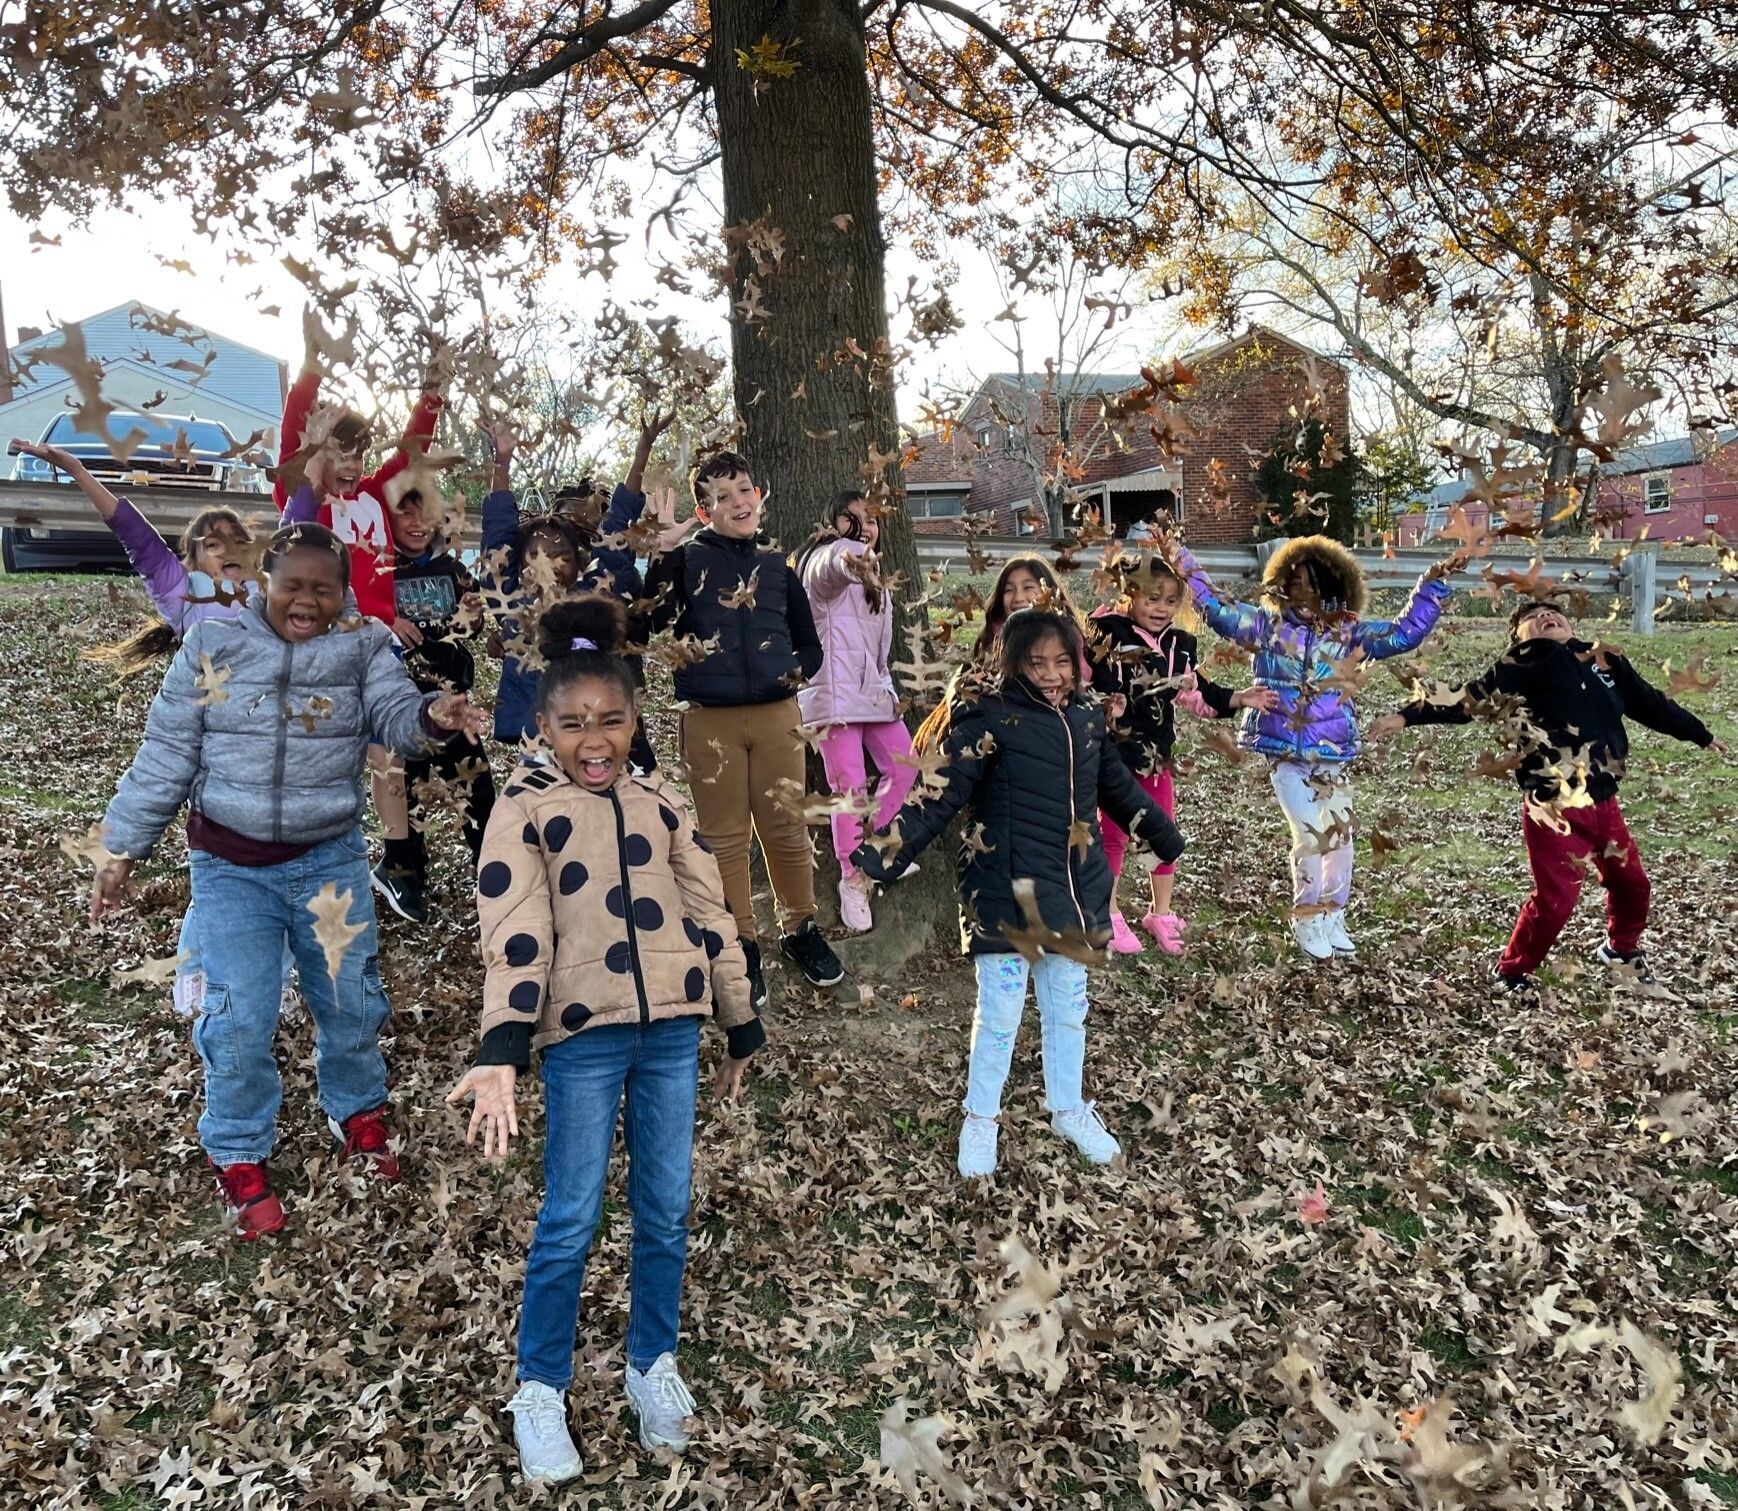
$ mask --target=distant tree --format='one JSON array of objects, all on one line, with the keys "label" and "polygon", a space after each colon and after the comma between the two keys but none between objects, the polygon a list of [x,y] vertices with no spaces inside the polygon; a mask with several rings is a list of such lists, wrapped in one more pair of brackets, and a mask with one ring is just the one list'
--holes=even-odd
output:
[{"label": "distant tree", "polygon": [[1397,432],[1383,432],[1367,437],[1363,441],[1357,513],[1360,523],[1379,531],[1392,530],[1396,518],[1421,499],[1439,480],[1440,464],[1418,447],[1412,437]]},{"label": "distant tree", "polygon": [[1281,427],[1256,466],[1253,478],[1259,501],[1256,530],[1257,540],[1322,533],[1349,544],[1354,540],[1357,519],[1356,502],[1361,465],[1347,443],[1334,438],[1320,419],[1307,417]]}]

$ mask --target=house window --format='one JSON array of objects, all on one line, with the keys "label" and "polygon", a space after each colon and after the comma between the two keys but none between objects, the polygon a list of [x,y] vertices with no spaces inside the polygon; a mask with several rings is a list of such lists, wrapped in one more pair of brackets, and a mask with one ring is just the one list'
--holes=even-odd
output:
[{"label": "house window", "polygon": [[1667,512],[1671,507],[1672,500],[1670,475],[1665,473],[1649,475],[1644,481],[1644,513],[1655,514]]},{"label": "house window", "polygon": [[980,422],[975,428],[975,438],[977,447],[981,450],[987,451],[991,440],[992,428],[988,422]]},{"label": "house window", "polygon": [[956,518],[964,513],[965,493],[961,491],[910,492],[907,501],[908,514],[914,519]]}]

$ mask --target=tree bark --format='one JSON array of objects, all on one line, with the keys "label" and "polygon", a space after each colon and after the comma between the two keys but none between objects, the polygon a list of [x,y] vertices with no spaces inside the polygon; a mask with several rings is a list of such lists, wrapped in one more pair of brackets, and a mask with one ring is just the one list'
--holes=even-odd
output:
[{"label": "tree bark", "polygon": [[[746,249],[734,257],[735,301],[754,294],[766,315],[733,307],[732,352],[736,402],[745,427],[742,449],[767,497],[767,529],[792,551],[823,521],[833,494],[854,487],[876,496],[869,452],[892,458],[899,450],[885,288],[885,262],[864,30],[857,6],[845,0],[713,0],[711,58],[727,227],[764,221],[766,235],[782,234],[775,262]],[[847,963],[891,972],[931,941],[937,920],[954,917],[945,864],[929,864],[921,875],[876,900],[877,927]],[[896,600],[908,605],[923,589],[910,519],[902,507],[890,507],[880,520],[882,568],[901,577]],[[782,45],[781,59],[797,65],[790,77],[757,76],[738,62],[765,38]],[[896,461],[879,473],[897,504],[902,487]],[[895,646],[904,657],[909,610],[902,610]],[[822,866],[817,891],[837,872]]]}]

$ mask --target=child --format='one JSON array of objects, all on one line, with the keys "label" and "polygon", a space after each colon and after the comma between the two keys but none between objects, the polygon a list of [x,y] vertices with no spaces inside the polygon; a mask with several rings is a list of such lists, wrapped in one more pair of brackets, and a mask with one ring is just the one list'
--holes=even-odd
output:
[{"label": "child", "polygon": [[[330,530],[304,523],[274,533],[263,559],[266,586],[234,620],[204,620],[190,631],[149,711],[144,739],[105,816],[104,842],[115,857],[96,877],[91,922],[121,905],[133,865],[148,857],[184,802],[200,958],[207,976],[205,1003],[192,1035],[205,1068],[206,1105],[198,1133],[244,1240],[281,1229],[285,1215],[264,1168],[274,1146],[281,1086],[273,1053],[285,939],[294,947],[305,1001],[316,1025],[320,1100],[347,1155],[364,1154],[382,1181],[398,1175],[385,1120],[387,1089],[379,1036],[390,1010],[379,976],[358,782],[369,738],[411,753],[451,731],[481,729],[481,715],[460,695],[425,696],[410,682],[383,627],[366,622],[350,633],[335,627],[346,602],[349,555]],[[322,946],[335,926],[346,938],[340,959],[329,960]],[[345,904],[346,923],[319,909],[323,889],[329,904]]]},{"label": "child", "polygon": [[[631,552],[602,542],[624,532],[643,507],[642,476],[653,442],[669,421],[665,416],[644,424],[627,479],[614,490],[608,512],[600,522],[561,508],[550,514],[523,519],[510,481],[515,443],[511,429],[503,425],[481,427],[493,450],[491,489],[482,504],[482,542],[484,582],[502,619],[504,634],[490,646],[504,657],[495,713],[495,738],[516,745],[536,736],[540,673],[532,658],[508,647],[519,644],[530,650],[538,641],[537,618],[544,608],[578,588],[607,593],[629,602],[639,599],[644,586]],[[641,724],[636,729],[632,760],[641,771],[654,769],[657,761]],[[640,688],[645,682],[638,655],[627,658]]]},{"label": "child", "polygon": [[1356,954],[1343,917],[1350,897],[1353,860],[1352,805],[1348,765],[1358,753],[1359,738],[1351,692],[1333,681],[1360,663],[1407,653],[1421,644],[1440,617],[1451,591],[1444,578],[1465,563],[1463,552],[1435,565],[1422,576],[1397,620],[1361,621],[1367,595],[1362,569],[1351,551],[1323,535],[1291,538],[1270,557],[1263,574],[1263,605],[1221,600],[1211,580],[1185,548],[1167,536],[1163,540],[1209,626],[1218,634],[1254,651],[1253,679],[1279,696],[1275,707],[1245,709],[1238,744],[1267,758],[1271,783],[1292,832],[1293,936],[1306,957],[1318,962]]},{"label": "child", "polygon": [[[95,654],[128,677],[176,651],[188,629],[204,620],[234,618],[248,600],[256,552],[252,536],[242,520],[229,508],[202,509],[183,532],[178,556],[127,498],[118,498],[89,472],[81,460],[59,448],[14,439],[12,449],[39,458],[72,477],[116,537],[145,586],[162,620]],[[175,1011],[190,1017],[203,1001],[204,978],[197,952],[194,912],[189,906],[180,933],[171,997]],[[285,970],[285,992],[289,991],[289,973]]]},{"label": "child", "polygon": [[478,908],[486,970],[478,1061],[448,1096],[448,1103],[474,1098],[467,1143],[482,1129],[485,1155],[503,1157],[517,1128],[514,1087],[534,1047],[541,1052],[547,1125],[544,1160],[546,1191],[527,1263],[518,1342],[518,1390],[509,1404],[525,1476],[564,1481],[583,1472],[566,1423],[565,1394],[573,1375],[575,1329],[588,1251],[600,1217],[618,1114],[622,1110],[632,1231],[625,1386],[644,1447],[684,1450],[694,1402],[676,1366],[697,1093],[699,1026],[716,1001],[729,1046],[714,1083],[718,1095],[735,1098],[748,1057],[764,1042],[717,866],[679,794],[656,774],[634,775],[627,766],[639,696],[621,657],[625,616],[619,601],[592,595],[554,605],[542,618],[539,722],[555,764],[521,763],[490,819],[478,882]]},{"label": "child", "polygon": [[[408,473],[388,485],[395,550],[394,579],[396,618],[408,627],[404,634],[406,666],[421,691],[469,692],[475,681],[475,662],[469,650],[458,637],[467,621],[472,631],[482,623],[477,584],[451,550],[437,525],[429,519],[429,502],[417,487],[400,488]],[[464,837],[475,863],[496,794],[486,751],[481,743],[460,735],[430,754],[407,760],[402,776],[408,799],[406,834],[386,836],[383,857],[372,873],[374,884],[398,914],[417,924],[427,921],[427,844],[417,822],[427,813],[430,784],[449,783],[461,795]]]},{"label": "child", "polygon": [[1652,981],[1640,943],[1648,915],[1651,885],[1618,803],[1618,788],[1628,751],[1626,715],[1651,729],[1726,755],[1727,749],[1696,716],[1648,683],[1622,654],[1580,639],[1557,604],[1536,600],[1521,603],[1510,618],[1510,648],[1487,672],[1459,688],[1459,701],[1417,700],[1374,721],[1370,738],[1383,739],[1404,727],[1434,723],[1467,723],[1475,716],[1507,719],[1519,751],[1515,775],[1523,795],[1522,832],[1535,886],[1491,975],[1500,991],[1525,991],[1572,914],[1589,865],[1606,888],[1608,940],[1597,953],[1607,966],[1627,966],[1643,983]]},{"label": "child", "polygon": [[[1034,607],[1009,615],[1000,633],[1000,683],[954,709],[944,745],[943,787],[938,797],[909,800],[889,827],[890,842],[866,842],[852,859],[872,877],[885,882],[941,834],[959,808],[970,806],[973,819],[958,861],[963,948],[975,958],[978,989],[957,1166],[963,1177],[991,1174],[996,1169],[998,1115],[1030,976],[1039,1005],[1046,1095],[1053,1128],[1094,1164],[1109,1163],[1121,1149],[1082,1093],[1087,1005],[1085,967],[1071,954],[1100,952],[1109,933],[1112,879],[1094,823],[1100,807],[1171,863],[1184,846],[1168,816],[1133,780],[1126,765],[1107,748],[1103,711],[1080,693],[1081,635],[1071,615]],[[1038,920],[1027,918],[1018,899],[1022,879],[1031,882]],[[1045,951],[1031,967],[1017,948],[1036,934]]]},{"label": "child", "polygon": [[701,830],[717,852],[724,889],[742,939],[758,1007],[766,1000],[748,870],[750,830],[759,839],[783,926],[781,949],[814,987],[840,982],[845,971],[814,922],[812,853],[803,817],[787,796],[805,788],[805,750],[795,688],[820,670],[824,658],[806,591],[784,556],[760,538],[761,495],[742,456],[728,451],[714,454],[694,473],[694,495],[706,528],[654,560],[646,579],[653,627],[717,647],[673,673],[677,698],[689,705],[682,713],[681,746]]},{"label": "child", "polygon": [[[1224,717],[1240,706],[1272,710],[1279,701],[1272,689],[1256,686],[1233,691],[1210,680],[1198,670],[1196,637],[1178,624],[1180,618],[1193,625],[1185,584],[1161,558],[1146,554],[1136,559],[1123,558],[1115,568],[1122,593],[1117,605],[1094,610],[1089,623],[1094,632],[1092,685],[1108,699],[1110,732],[1117,752],[1141,788],[1174,820],[1176,811],[1172,762],[1175,740],[1174,706],[1179,705],[1198,718]],[[1175,866],[1161,861],[1150,870],[1151,905],[1140,924],[1168,955],[1183,953],[1185,921],[1172,910]],[[1139,953],[1142,946],[1115,903],[1114,887],[1127,849],[1128,836],[1109,814],[1100,814],[1104,853],[1113,878],[1111,950],[1121,954]]]},{"label": "child", "polygon": [[[910,736],[901,717],[889,664],[895,619],[891,595],[876,577],[879,521],[870,514],[863,494],[852,491],[836,496],[828,523],[798,552],[794,563],[811,603],[823,652],[821,669],[797,694],[800,717],[807,726],[824,729],[819,749],[831,791],[861,800],[866,782],[865,753],[873,761],[879,778],[875,799],[875,828],[884,828],[904,801],[916,776]],[[855,811],[831,815],[831,836],[840,867],[840,918],[847,928],[861,932],[873,928],[868,880],[849,860],[862,839],[863,821]]]}]

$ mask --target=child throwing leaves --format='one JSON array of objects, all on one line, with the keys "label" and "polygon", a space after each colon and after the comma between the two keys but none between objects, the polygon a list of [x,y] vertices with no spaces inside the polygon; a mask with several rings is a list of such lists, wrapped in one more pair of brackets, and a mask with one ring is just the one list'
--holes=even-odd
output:
[{"label": "child throwing leaves", "polygon": [[132,868],[151,852],[184,803],[200,958],[206,974],[205,1000],[192,1034],[205,1069],[205,1103],[198,1133],[243,1238],[281,1229],[285,1213],[265,1171],[275,1140],[281,1085],[273,1051],[285,940],[294,948],[304,999],[315,1023],[320,1102],[347,1156],[364,1155],[382,1181],[398,1176],[385,1118],[388,1091],[379,1036],[390,1009],[380,980],[359,786],[369,739],[412,754],[456,731],[480,733],[483,717],[460,695],[425,696],[411,683],[384,628],[366,621],[351,632],[337,627],[347,596],[349,555],[330,530],[301,524],[274,533],[263,558],[266,588],[233,620],[205,620],[191,629],[149,711],[144,739],[105,816],[102,836],[113,857],[96,876],[91,921],[122,905]]},{"label": "child throwing leaves", "polygon": [[[1106,697],[1112,743],[1138,784],[1174,821],[1176,810],[1172,760],[1175,743],[1174,709],[1179,705],[1198,718],[1225,717],[1238,708],[1274,709],[1279,701],[1273,689],[1256,686],[1234,691],[1208,679],[1198,668],[1196,638],[1180,621],[1194,625],[1186,585],[1161,558],[1148,555],[1119,561],[1116,572],[1121,591],[1118,601],[1089,615],[1094,689]],[[1166,954],[1183,953],[1185,922],[1173,909],[1174,865],[1157,860],[1150,869],[1150,907],[1139,923]],[[1109,814],[1100,814],[1104,853],[1113,878],[1111,951],[1122,954],[1138,953],[1142,945],[1115,903],[1114,889],[1127,850],[1128,836]]]},{"label": "child throwing leaves", "polygon": [[978,987],[958,1161],[961,1176],[989,1175],[996,1169],[999,1107],[1031,978],[1040,1015],[1046,1100],[1053,1128],[1095,1165],[1113,1161],[1121,1149],[1083,1094],[1087,959],[1099,960],[1109,935],[1112,879],[1095,821],[1101,808],[1169,863],[1180,855],[1184,844],[1166,812],[1136,784],[1127,767],[1108,747],[1103,712],[1081,689],[1082,639],[1071,615],[1033,607],[1009,615],[1000,635],[999,680],[974,699],[955,705],[945,739],[940,791],[919,790],[894,819],[886,837],[866,842],[852,859],[879,882],[891,878],[939,836],[962,806],[972,811],[959,862],[963,949],[974,958]]},{"label": "child throwing leaves", "polygon": [[815,924],[812,853],[803,815],[790,797],[805,790],[805,750],[795,689],[822,669],[823,655],[807,593],[784,556],[760,538],[761,495],[742,456],[720,451],[698,468],[692,485],[705,528],[655,560],[646,577],[653,626],[708,649],[673,673],[677,697],[688,705],[681,716],[681,748],[701,829],[717,852],[725,892],[742,939],[758,1007],[766,1001],[748,866],[751,831],[760,842],[782,924],[781,950],[814,987],[841,981],[844,969]]},{"label": "child throwing leaves", "polygon": [[1418,699],[1373,721],[1370,738],[1379,740],[1415,724],[1466,723],[1476,716],[1501,721],[1516,752],[1515,776],[1523,795],[1522,834],[1535,887],[1522,908],[1507,946],[1492,971],[1493,985],[1506,992],[1525,991],[1572,915],[1588,869],[1595,871],[1607,893],[1607,939],[1596,958],[1645,982],[1653,980],[1641,947],[1652,887],[1617,800],[1628,751],[1626,716],[1658,732],[1725,754],[1729,751],[1696,716],[1643,679],[1624,655],[1578,638],[1568,617],[1551,601],[1520,603],[1510,618],[1510,648],[1487,672],[1440,698]]},{"label": "child throwing leaves", "polygon": [[717,1094],[735,1098],[748,1057],[765,1041],[716,863],[678,792],[656,774],[634,774],[628,764],[639,695],[621,656],[626,617],[619,601],[591,594],[553,606],[542,617],[539,723],[555,763],[522,762],[491,815],[478,880],[478,908],[486,971],[478,1061],[448,1096],[450,1104],[473,1098],[467,1143],[481,1131],[486,1156],[503,1156],[517,1128],[515,1086],[535,1047],[540,1053],[546,1112],[545,1194],[527,1262],[518,1341],[518,1390],[510,1402],[523,1472],[529,1479],[570,1480],[584,1468],[567,1427],[565,1394],[572,1380],[575,1332],[587,1254],[600,1217],[618,1117],[623,1126],[632,1227],[626,1389],[645,1447],[683,1450],[694,1402],[676,1367],[697,1097],[699,1026],[716,1005],[729,1045],[715,1082]]},{"label": "child throwing leaves", "polygon": [[1291,538],[1270,557],[1263,574],[1263,603],[1251,604],[1223,599],[1188,550],[1167,536],[1162,542],[1212,630],[1254,652],[1254,682],[1278,695],[1273,707],[1246,707],[1237,743],[1267,759],[1272,786],[1291,830],[1292,933],[1303,954],[1318,962],[1356,953],[1345,922],[1353,871],[1353,824],[1349,764],[1359,752],[1359,736],[1350,681],[1359,665],[1415,650],[1435,626],[1452,591],[1444,579],[1465,562],[1461,553],[1440,562],[1421,577],[1397,620],[1368,622],[1360,617],[1368,599],[1362,568],[1349,550],[1326,536]]},{"label": "child throwing leaves", "polygon": [[[829,520],[797,554],[794,562],[811,603],[823,652],[822,667],[797,695],[802,722],[824,731],[818,746],[832,793],[866,805],[867,762],[872,760],[879,780],[874,799],[875,828],[885,828],[904,801],[916,776],[910,736],[901,718],[890,666],[895,614],[891,595],[878,576],[879,525],[860,492],[843,492],[835,498]],[[845,926],[859,932],[873,928],[869,879],[850,862],[865,830],[858,811],[845,810],[831,815],[831,836],[840,867],[840,917]]]}]

